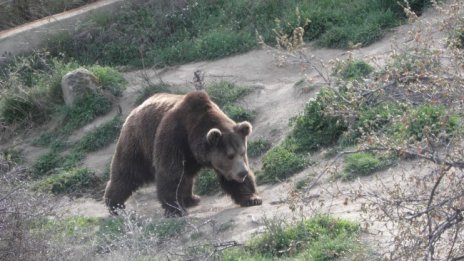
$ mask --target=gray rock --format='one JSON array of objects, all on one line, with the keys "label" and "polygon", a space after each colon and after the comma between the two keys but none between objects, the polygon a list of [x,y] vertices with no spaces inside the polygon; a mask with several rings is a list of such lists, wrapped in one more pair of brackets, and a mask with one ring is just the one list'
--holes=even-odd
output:
[{"label": "gray rock", "polygon": [[76,100],[77,100],[87,94],[92,93],[96,93],[98,89],[98,79],[89,71],[83,68],[79,68],[72,71],[63,76],[61,84],[65,104],[69,106],[74,104]]}]

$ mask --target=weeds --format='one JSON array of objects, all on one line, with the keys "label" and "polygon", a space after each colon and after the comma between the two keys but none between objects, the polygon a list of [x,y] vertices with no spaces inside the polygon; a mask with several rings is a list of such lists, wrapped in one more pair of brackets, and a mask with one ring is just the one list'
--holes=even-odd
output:
[{"label": "weeds", "polygon": [[222,255],[223,260],[267,260],[271,259],[298,260],[332,260],[342,258],[353,257],[357,255],[361,255],[361,248],[357,240],[360,229],[358,225],[344,220],[340,220],[327,216],[316,216],[316,217],[304,220],[293,225],[288,226],[280,220],[265,220],[267,230],[264,234],[251,239],[244,249],[236,249],[227,251]]},{"label": "weeds", "polygon": [[199,173],[196,179],[195,186],[195,193],[199,194],[200,195],[206,195],[218,192],[220,187],[216,173],[212,170],[207,169],[209,170],[204,170]]},{"label": "weeds", "polygon": [[334,69],[334,75],[348,81],[360,79],[367,76],[371,73],[372,73],[374,69],[372,66],[365,62],[361,60],[356,60],[350,59],[345,61],[344,61],[337,64]]},{"label": "weeds", "polygon": [[[256,47],[256,30],[268,44],[274,41],[275,31],[271,28],[277,18],[280,22],[279,32],[286,35],[291,35],[296,27],[300,27],[305,31],[304,40],[316,40],[319,45],[328,47],[347,48],[354,44],[367,45],[382,37],[386,29],[396,26],[405,18],[401,7],[395,2],[379,0],[372,1],[358,0],[349,3],[328,1],[298,1],[288,2],[280,0],[271,2],[262,0],[250,2],[243,0],[231,2],[221,0],[213,4],[204,0],[200,1],[168,4],[157,1],[133,2],[124,4],[117,16],[112,17],[110,24],[107,17],[97,16],[69,35],[59,34],[49,43],[49,49],[55,54],[62,53],[84,64],[92,64],[96,63],[108,65],[159,66],[191,62],[196,60],[213,59],[247,51]],[[410,4],[416,10],[422,10],[429,1],[421,0]],[[300,22],[309,20],[309,23]]]},{"label": "weeds", "polygon": [[252,158],[258,157],[265,153],[266,152],[271,148],[271,144],[268,140],[260,139],[256,139],[258,140],[248,142],[247,153],[248,151],[248,156]]},{"label": "weeds", "polygon": [[359,176],[366,176],[371,174],[383,168],[387,165],[386,160],[379,157],[371,153],[360,152],[358,153],[351,154],[345,157],[345,165],[343,173],[340,177],[344,180],[351,180]]},{"label": "weeds", "polygon": [[232,119],[235,121],[252,121],[257,113],[248,110],[239,105],[233,103],[250,93],[252,90],[251,88],[234,84],[229,82],[223,81],[219,81],[211,84],[206,87],[206,91],[214,102]]},{"label": "weeds", "polygon": [[69,194],[77,192],[81,192],[85,190],[90,190],[94,188],[101,183],[100,179],[95,176],[94,172],[88,169],[78,168],[73,168],[75,169],[61,171],[58,173],[50,176],[38,182],[36,189],[42,192],[44,192],[56,194],[60,194],[64,193]]},{"label": "weeds", "polygon": [[80,151],[85,153],[90,152],[96,151],[112,143],[116,140],[119,135],[120,130],[122,126],[122,122],[120,117],[116,116],[111,120],[97,128],[93,131],[86,134],[78,143],[75,150]]},{"label": "weeds", "polygon": [[291,142],[285,142],[277,146],[272,149],[265,154],[262,159],[262,173],[258,177],[259,182],[277,182],[285,179],[289,177],[299,171],[303,170],[305,166],[307,166],[308,162],[303,155],[295,153],[293,148],[287,144]]},{"label": "weeds", "polygon": [[[61,87],[61,79],[67,73],[79,67],[79,64],[72,61],[68,63],[63,62],[57,58],[53,58],[47,53],[36,53],[23,57],[17,57],[6,66],[0,73],[0,81],[1,85],[0,92],[0,121],[6,125],[23,124],[39,124],[49,120],[56,111],[60,112],[63,121],[60,125],[64,126],[65,131],[69,131],[75,128],[79,127],[93,119],[97,116],[107,112],[111,107],[111,102],[105,97],[98,95],[89,95],[83,98],[73,107],[68,107],[63,105],[63,101]],[[115,95],[120,95],[125,86],[125,81],[117,71],[109,67],[93,66],[88,69],[96,74],[97,78],[103,89],[108,91]]]},{"label": "weeds", "polygon": [[315,150],[321,147],[331,145],[338,141],[339,138],[347,128],[346,124],[341,117],[331,115],[324,112],[326,105],[337,102],[336,94],[332,89],[321,89],[321,90],[315,99],[308,102],[302,114],[292,119],[291,123],[294,127],[291,136],[295,141],[298,151],[310,151]]}]

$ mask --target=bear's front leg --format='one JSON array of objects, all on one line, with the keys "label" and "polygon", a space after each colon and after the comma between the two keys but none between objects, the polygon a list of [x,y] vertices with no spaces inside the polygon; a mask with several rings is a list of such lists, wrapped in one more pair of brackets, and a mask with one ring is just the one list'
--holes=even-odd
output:
[{"label": "bear's front leg", "polygon": [[160,181],[159,183],[157,180],[157,190],[158,198],[162,205],[165,210],[165,217],[178,217],[187,215],[187,212],[185,208],[184,198],[185,198],[183,194],[184,190],[181,183],[179,185],[179,181],[165,182]]},{"label": "bear's front leg", "polygon": [[194,175],[183,176],[184,181],[182,186],[184,190],[183,195],[183,202],[185,207],[188,208],[196,206],[200,203],[200,196],[196,195],[193,193],[194,181]]},{"label": "bear's front leg", "polygon": [[243,207],[254,206],[262,204],[262,200],[256,193],[256,186],[254,174],[250,173],[245,180],[245,181],[241,183],[234,180],[228,181],[223,176],[219,176],[221,186],[224,191],[231,196],[235,203]]}]

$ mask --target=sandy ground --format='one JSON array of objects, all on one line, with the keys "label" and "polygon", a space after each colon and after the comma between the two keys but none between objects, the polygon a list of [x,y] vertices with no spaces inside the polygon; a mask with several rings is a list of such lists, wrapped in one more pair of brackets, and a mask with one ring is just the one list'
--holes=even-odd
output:
[{"label": "sandy ground", "polygon": [[[320,85],[325,81],[320,73],[326,77],[332,61],[345,59],[351,56],[366,60],[380,68],[386,63],[386,59],[393,51],[414,45],[418,37],[430,37],[430,45],[443,46],[443,33],[438,29],[441,21],[439,13],[430,9],[415,23],[401,26],[391,31],[380,41],[369,46],[352,51],[324,49],[316,48],[310,45],[305,46],[306,64],[295,58],[289,58],[280,66],[278,61],[279,53],[268,49],[255,50],[244,54],[217,60],[194,63],[169,68],[162,71],[144,70],[124,73],[129,85],[119,102],[123,115],[127,115],[133,107],[134,101],[138,93],[149,81],[154,83],[162,81],[184,90],[193,90],[193,71],[201,70],[205,75],[205,82],[224,80],[254,87],[254,91],[239,102],[247,107],[256,111],[257,116],[253,124],[254,130],[250,139],[264,138],[270,140],[275,146],[290,130],[288,125],[289,119],[302,111],[306,102],[317,93]],[[387,184],[392,183],[397,173],[410,172],[417,172],[417,168],[407,165],[386,170],[374,176],[365,178],[352,182],[333,182],[327,167],[332,170],[340,168],[341,161],[326,160],[315,154],[314,159],[318,163],[301,172],[290,180],[276,185],[259,186],[258,190],[263,199],[263,205],[249,208],[240,208],[222,193],[210,196],[204,196],[200,205],[190,210],[190,217],[215,220],[216,224],[234,224],[222,234],[223,239],[243,241],[253,233],[262,229],[264,218],[281,217],[289,220],[318,213],[329,213],[335,216],[359,221],[361,202],[348,198],[348,192],[361,186],[367,189],[376,189],[377,176]],[[154,186],[150,185],[135,192],[127,203],[127,208],[141,214],[155,218],[162,217],[163,212],[157,200]],[[101,200],[84,197],[67,201],[62,212],[67,215],[79,215],[99,217],[109,217],[108,213]],[[88,155],[83,165],[102,172],[109,163],[115,149],[115,143],[106,148]],[[301,191],[299,202],[294,203],[302,207],[301,211],[292,212],[294,185],[297,180],[309,179],[321,175],[314,188]],[[114,116],[118,110],[113,110],[110,114],[105,116],[75,133],[75,139]],[[304,91],[294,86],[303,78],[315,88]],[[33,159],[39,153],[36,148],[29,147],[25,149],[28,159]],[[423,24],[430,24],[432,29],[428,31],[419,30]],[[382,227],[373,227],[369,233],[374,234]]]}]

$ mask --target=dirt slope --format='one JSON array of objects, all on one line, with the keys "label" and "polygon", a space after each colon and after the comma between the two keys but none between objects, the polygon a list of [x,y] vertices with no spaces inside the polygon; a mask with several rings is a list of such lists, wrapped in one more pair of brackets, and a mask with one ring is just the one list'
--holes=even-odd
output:
[{"label": "dirt slope", "polygon": [[[285,65],[277,66],[275,52],[263,49],[219,60],[193,63],[175,67],[162,71],[147,70],[131,72],[124,74],[130,85],[119,102],[124,116],[131,110],[138,91],[145,85],[147,80],[154,82],[162,81],[185,90],[193,90],[192,80],[194,71],[199,70],[204,72],[206,81],[225,80],[245,85],[254,86],[254,91],[240,102],[257,113],[251,140],[261,137],[272,141],[275,146],[289,131],[288,120],[302,111],[305,103],[317,93],[318,88],[304,92],[293,86],[302,79],[307,79],[316,85],[325,81],[317,71],[326,72],[330,70],[321,66],[320,60],[329,66],[331,60],[347,58],[351,55],[366,60],[380,68],[385,64],[385,58],[395,49],[402,49],[414,44],[414,38],[428,36],[431,45],[442,46],[443,35],[439,30],[440,14],[433,10],[429,10],[413,24],[401,26],[389,33],[380,41],[370,46],[349,52],[341,50],[318,49],[310,45],[305,47],[309,63],[303,66],[290,59]],[[381,177],[385,184],[392,184],[396,175],[417,173],[417,166],[404,166],[387,170],[373,177],[368,177],[352,182],[335,182],[330,179],[330,173],[340,167],[341,160],[327,160],[315,154],[314,159],[317,163],[297,175],[290,181],[276,185],[259,186],[259,191],[264,200],[262,207],[241,208],[233,204],[229,197],[220,194],[204,197],[200,205],[190,210],[190,216],[194,217],[214,220],[219,224],[234,224],[222,234],[224,239],[234,239],[242,241],[252,233],[262,228],[262,218],[276,216],[290,218],[298,218],[301,214],[310,215],[316,212],[326,213],[355,220],[359,219],[361,202],[355,201],[344,194],[361,186],[367,190],[376,188],[376,177]],[[156,197],[154,186],[149,186],[136,192],[128,202],[127,207],[141,214],[156,218],[162,216],[162,211]],[[80,215],[100,217],[109,216],[101,200],[81,198],[74,200],[70,200],[63,212],[70,215]],[[302,199],[299,203],[303,207],[301,212],[291,212],[294,181],[319,176],[313,189],[304,191]],[[115,148],[114,144],[104,149],[88,155],[84,165],[102,171],[110,160]],[[432,31],[421,33],[418,29],[422,23],[431,24]],[[383,229],[379,226],[371,229],[371,233],[376,234],[375,229]]]}]

